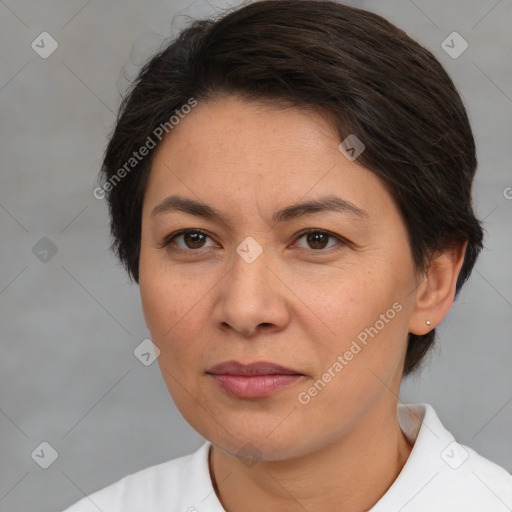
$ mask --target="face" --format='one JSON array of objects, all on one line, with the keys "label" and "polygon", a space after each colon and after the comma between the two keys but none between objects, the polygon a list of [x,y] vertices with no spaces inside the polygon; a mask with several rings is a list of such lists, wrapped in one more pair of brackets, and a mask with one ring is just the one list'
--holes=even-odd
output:
[{"label": "face", "polygon": [[[328,123],[317,114],[297,109],[280,109],[231,97],[198,104],[173,130],[157,149],[144,199],[139,277],[143,313],[154,344],[160,349],[159,364],[169,392],[185,419],[204,437],[226,453],[237,454],[248,442],[254,445],[263,459],[280,460],[309,453],[347,435],[367,414],[398,392],[417,280],[405,226],[390,194],[375,175],[347,157],[338,150],[339,141]],[[263,376],[234,376],[235,370],[221,370],[213,376],[213,366],[232,360],[245,365],[262,361],[280,365],[296,375],[275,375],[276,369],[260,369]],[[307,209],[300,204],[321,201]]]}]

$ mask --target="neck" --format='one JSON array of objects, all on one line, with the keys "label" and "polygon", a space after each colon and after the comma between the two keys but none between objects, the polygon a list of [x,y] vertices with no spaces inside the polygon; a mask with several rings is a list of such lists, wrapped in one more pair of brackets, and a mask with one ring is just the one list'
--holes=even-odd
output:
[{"label": "neck", "polygon": [[378,409],[373,409],[347,434],[331,443],[324,445],[318,450],[297,458],[279,461],[259,461],[253,466],[248,466],[238,459],[230,456],[212,446],[210,457],[210,472],[218,498],[227,512],[259,512],[263,510],[279,510],[285,512],[296,512],[306,510],[317,512],[340,510],[347,512],[360,512],[368,510],[382,497],[397,477],[408,458],[412,448],[399,427],[396,402],[386,403]]}]

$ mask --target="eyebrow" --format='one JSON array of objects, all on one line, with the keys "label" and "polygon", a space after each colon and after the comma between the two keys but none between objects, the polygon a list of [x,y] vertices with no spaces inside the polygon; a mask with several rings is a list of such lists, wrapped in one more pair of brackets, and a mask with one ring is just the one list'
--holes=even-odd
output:
[{"label": "eyebrow", "polygon": [[[322,212],[351,212],[363,219],[369,220],[370,216],[367,212],[348,201],[333,195],[329,195],[300,203],[296,203],[282,208],[273,213],[272,219],[275,224],[283,223],[297,218],[306,215]],[[214,221],[219,221],[226,225],[230,225],[229,221],[223,213],[210,205],[192,199],[180,197],[181,196],[173,195],[166,198],[161,202],[152,210],[151,217],[163,213],[173,211],[180,211],[192,215],[205,218]]]}]

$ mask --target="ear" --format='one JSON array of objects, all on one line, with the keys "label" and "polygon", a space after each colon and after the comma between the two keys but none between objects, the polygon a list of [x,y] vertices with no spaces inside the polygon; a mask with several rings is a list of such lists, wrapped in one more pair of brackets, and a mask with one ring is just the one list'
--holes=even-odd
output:
[{"label": "ear", "polygon": [[[448,312],[454,300],[457,279],[464,260],[467,242],[454,244],[432,259],[416,290],[416,303],[410,319],[409,332],[419,335],[427,334],[439,324]],[[430,320],[430,326],[426,323]]]}]

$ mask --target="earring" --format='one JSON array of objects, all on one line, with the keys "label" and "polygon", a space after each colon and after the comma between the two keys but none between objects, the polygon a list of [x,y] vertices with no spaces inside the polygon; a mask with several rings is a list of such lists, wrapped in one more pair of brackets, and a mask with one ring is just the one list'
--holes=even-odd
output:
[{"label": "earring", "polygon": [[432,325],[431,324],[431,321],[430,320],[426,320],[427,327],[428,326]]}]

